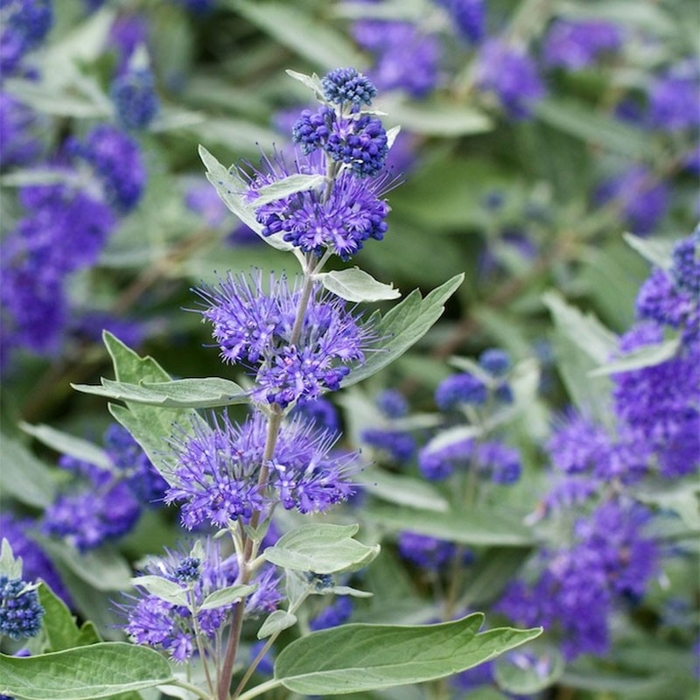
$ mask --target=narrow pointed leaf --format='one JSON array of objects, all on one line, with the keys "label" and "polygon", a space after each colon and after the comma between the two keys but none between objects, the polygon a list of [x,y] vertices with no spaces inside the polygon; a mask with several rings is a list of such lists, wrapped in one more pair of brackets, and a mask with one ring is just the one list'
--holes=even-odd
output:
[{"label": "narrow pointed leaf", "polygon": [[350,302],[372,302],[395,299],[400,297],[400,292],[391,285],[378,282],[370,275],[359,268],[355,267],[350,269],[319,274],[317,277],[327,290]]},{"label": "narrow pointed leaf", "polygon": [[661,343],[640,348],[589,372],[588,376],[592,377],[612,375],[618,373],[632,371],[660,364],[675,356],[680,345],[680,338],[675,338]]},{"label": "narrow pointed leaf", "polygon": [[383,316],[377,312],[371,316],[368,322],[380,340],[378,347],[367,359],[364,364],[353,369],[342,382],[342,386],[347,387],[365,379],[385,367],[399,357],[427,333],[442,314],[445,302],[453,294],[463,281],[465,275],[461,274],[455,276],[431,292],[423,299],[419,291],[415,290]]},{"label": "narrow pointed leaf", "polygon": [[665,270],[669,270],[672,266],[673,262],[672,255],[673,248],[677,241],[662,239],[647,239],[626,232],[623,236],[626,243],[650,263]]},{"label": "narrow pointed leaf", "polygon": [[53,652],[80,646],[81,632],[76,623],[76,619],[65,604],[43,581],[39,586],[38,591],[39,600],[45,612],[43,619],[43,629],[48,641],[48,649]]},{"label": "narrow pointed leaf", "polygon": [[88,462],[105,470],[111,470],[113,466],[111,460],[105,451],[89,441],[68,434],[46,425],[32,425],[23,422],[19,425],[25,432],[31,435],[44,444],[50,447],[59,453],[69,455],[77,459]]},{"label": "narrow pointed leaf", "polygon": [[0,655],[0,694],[9,695],[20,700],[96,700],[120,693],[139,690],[175,682],[170,666],[163,656],[151,649],[121,642],[107,642],[79,648],[22,658]]},{"label": "narrow pointed leaf", "polygon": [[359,530],[357,525],[345,526],[326,524],[310,524],[301,526],[282,536],[274,546],[266,549],[264,555],[268,561],[285,568],[301,571],[309,571],[322,574],[358,570],[369,564],[379,553],[379,545],[367,546],[351,538]]},{"label": "narrow pointed leaf", "polygon": [[540,635],[541,629],[519,630],[508,628],[497,628],[478,634],[484,615],[477,613],[459,620],[435,625],[413,626],[391,626],[364,624],[352,624],[310,634],[292,643],[281,652],[275,665],[275,678],[292,691],[307,695],[337,695],[430,681],[461,672],[491,659]]}]

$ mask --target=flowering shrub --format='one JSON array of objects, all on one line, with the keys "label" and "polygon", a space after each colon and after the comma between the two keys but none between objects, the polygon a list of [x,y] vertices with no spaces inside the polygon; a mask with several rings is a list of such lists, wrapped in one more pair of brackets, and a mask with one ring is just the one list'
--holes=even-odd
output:
[{"label": "flowering shrub", "polygon": [[255,697],[470,698],[692,698],[697,689],[700,424],[700,229],[698,218],[700,59],[688,33],[697,21],[686,4],[631,0],[610,4],[450,0],[329,2],[0,0],[0,332],[4,399],[0,477],[0,695],[29,700],[71,700],[116,696],[249,700]]}]

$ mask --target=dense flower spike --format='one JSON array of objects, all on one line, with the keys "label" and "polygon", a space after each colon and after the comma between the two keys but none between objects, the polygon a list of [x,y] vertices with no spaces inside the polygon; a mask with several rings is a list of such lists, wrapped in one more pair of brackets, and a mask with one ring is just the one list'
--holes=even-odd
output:
[{"label": "dense flower spike", "polygon": [[370,105],[372,100],[377,94],[377,90],[370,80],[353,68],[342,68],[331,71],[322,80],[324,95],[328,102],[340,105],[350,104],[354,108],[359,108],[362,104]]},{"label": "dense flower spike", "polygon": [[[236,583],[239,571],[236,555],[226,556],[217,542],[207,541],[204,546],[205,557],[195,565],[192,556],[170,552],[166,557],[151,559],[142,573],[162,577],[184,588],[191,585],[197,610],[196,615],[197,626],[209,642],[213,642],[216,635],[225,623],[234,603],[211,609],[199,609],[205,598],[211,593]],[[184,662],[190,659],[196,647],[196,632],[192,612],[187,606],[169,602],[141,589],[137,581],[136,586],[142,594],[122,607],[129,620],[124,629],[134,642],[164,650],[175,661]],[[255,595],[246,600],[246,615],[254,616],[262,612],[274,610],[281,599],[281,594],[277,589],[279,581],[270,569],[265,569],[254,580],[259,586]]]},{"label": "dense flower spike", "polygon": [[456,546],[451,542],[413,532],[403,532],[399,534],[397,542],[398,550],[402,557],[420,567],[429,571],[437,571],[453,559],[456,552]]},{"label": "dense flower spike", "polygon": [[361,363],[372,339],[371,331],[361,325],[338,298],[322,294],[317,290],[310,300],[297,343],[290,345],[301,292],[300,286],[290,288],[285,278],[270,280],[269,291],[264,291],[261,276],[258,272],[250,279],[229,277],[210,290],[199,290],[208,307],[202,313],[214,325],[214,335],[224,359],[233,362],[243,361],[254,367],[257,385],[253,393],[255,400],[264,403],[275,403],[285,407],[299,400],[315,400],[326,390],[336,390],[354,362]]},{"label": "dense flower spike", "polygon": [[467,372],[461,374],[453,375],[442,381],[435,392],[435,402],[439,409],[446,411],[467,404],[480,405],[484,404],[488,397],[488,390],[486,386],[480,379]]},{"label": "dense flower spike", "polygon": [[696,129],[700,123],[700,116],[697,106],[700,99],[700,85],[697,72],[695,75],[668,75],[658,78],[651,87],[649,93],[649,122],[651,126],[665,131],[674,132],[692,129]]},{"label": "dense flower spike", "polygon": [[3,146],[0,150],[0,168],[4,169],[10,166],[25,165],[33,161],[40,154],[41,146],[37,138],[41,120],[33,111],[6,91],[0,91],[0,142]]},{"label": "dense flower spike", "polygon": [[428,445],[419,450],[418,457],[418,462],[421,473],[429,480],[443,480],[450,476],[456,469],[466,469],[470,465],[474,452],[474,441],[470,439],[462,439],[439,447]]},{"label": "dense flower spike", "polygon": [[138,70],[128,71],[116,77],[110,89],[110,95],[114,103],[118,118],[123,127],[127,129],[139,130],[147,128],[159,111],[159,103],[155,90],[155,84],[153,75],[150,69],[140,69]]},{"label": "dense flower spike", "polygon": [[3,574],[0,578],[0,635],[5,635],[15,640],[25,637],[35,637],[41,629],[44,608],[40,605],[36,589],[20,578],[11,578]]},{"label": "dense flower spike", "polygon": [[[172,486],[165,495],[166,503],[183,502],[181,517],[184,526],[190,529],[207,522],[219,527],[226,527],[232,521],[251,518],[253,513],[262,511],[274,502],[281,502],[286,509],[296,509],[303,513],[325,510],[353,493],[353,487],[346,479],[353,472],[354,455],[334,455],[330,453],[336,438],[325,431],[320,431],[301,417],[295,417],[282,427],[273,459],[264,464],[263,458],[266,439],[266,422],[263,414],[255,413],[244,424],[235,425],[223,417],[212,427],[200,422],[193,427],[193,434],[183,436],[173,441],[177,462],[172,471]],[[268,482],[259,483],[262,466],[268,469]]]}]

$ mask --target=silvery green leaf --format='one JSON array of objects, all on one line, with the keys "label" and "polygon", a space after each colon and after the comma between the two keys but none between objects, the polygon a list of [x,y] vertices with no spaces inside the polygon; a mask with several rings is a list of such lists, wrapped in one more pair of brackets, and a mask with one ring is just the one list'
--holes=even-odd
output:
[{"label": "silvery green leaf", "polygon": [[35,507],[46,508],[54,501],[57,487],[53,471],[33,454],[25,445],[14,439],[0,433],[0,491],[6,496],[11,496],[21,503]]},{"label": "silvery green leaf", "polygon": [[11,545],[7,539],[3,538],[0,547],[0,573],[7,576],[10,579],[21,578],[22,574],[22,559],[14,557]]},{"label": "silvery green leaf", "polygon": [[607,376],[623,372],[627,372],[657,365],[667,361],[676,355],[680,344],[680,338],[676,338],[660,343],[641,347],[619,358],[606,363],[602,366],[588,372],[589,377]]},{"label": "silvery green leaf", "polygon": [[314,72],[311,76],[288,69],[285,71],[290,77],[300,82],[311,90],[319,97],[323,98],[324,94],[322,83],[318,75]]},{"label": "silvery green leaf", "polygon": [[297,621],[297,617],[293,614],[284,610],[274,610],[267,618],[257,633],[258,639],[263,639],[293,626]]},{"label": "silvery green leaf", "polygon": [[258,584],[252,584],[248,585],[234,585],[221,589],[215,591],[207,596],[199,608],[203,610],[218,608],[238,601],[254,592],[258,588]]},{"label": "silvery green leaf", "polygon": [[359,528],[358,525],[345,526],[319,523],[300,526],[282,536],[275,545],[266,549],[263,554],[267,560],[279,566],[300,571],[308,571],[320,574],[353,571],[364,568],[379,554],[379,545],[367,546],[353,539]]},{"label": "silvery green leaf", "polygon": [[266,204],[285,198],[296,193],[315,189],[324,185],[326,179],[324,175],[309,175],[297,173],[288,176],[280,180],[269,185],[264,186],[256,190],[257,196],[251,203],[251,207],[255,209]]},{"label": "silvery green leaf", "polygon": [[47,654],[25,657],[19,657],[0,655],[0,694],[13,696],[19,700],[95,700],[175,682],[169,663],[160,653],[147,647],[121,642],[104,642]]},{"label": "silvery green leaf", "polygon": [[132,403],[169,408],[210,408],[245,403],[249,402],[248,393],[235,383],[222,378],[208,377],[155,382],[142,381],[138,384],[102,379],[102,386],[92,385],[72,385],[74,389],[82,392]]},{"label": "silvery green leaf", "polygon": [[463,619],[435,625],[401,626],[363,624],[350,624],[310,634],[291,643],[280,653],[275,664],[275,679],[287,688],[302,695],[319,695],[323,697],[430,681],[466,670],[535,638],[542,633],[542,629],[518,630],[510,628],[494,628],[478,634],[484,614],[476,613]]},{"label": "silvery green leaf", "polygon": [[536,643],[529,646],[526,652],[514,651],[499,657],[494,664],[494,676],[499,688],[515,695],[533,695],[553,685],[562,675],[565,669],[565,662],[558,649],[552,646],[540,647]]},{"label": "silvery green leaf", "polygon": [[50,447],[59,453],[69,455],[77,459],[97,466],[104,470],[112,470],[113,466],[112,461],[106,451],[90,442],[55,429],[50,426],[41,424],[37,425],[31,425],[22,421],[19,426],[27,433],[31,435],[44,444]]},{"label": "silvery green leaf", "polygon": [[144,588],[151,594],[170,603],[180,606],[188,606],[188,594],[187,590],[176,583],[165,578],[155,575],[145,575],[131,578],[130,581],[134,586],[138,586]]},{"label": "silvery green leaf", "polygon": [[626,232],[623,237],[627,244],[648,261],[652,264],[664,270],[669,270],[673,265],[672,254],[673,249],[677,241],[657,238],[644,238]]},{"label": "silvery green leaf", "polygon": [[365,598],[373,597],[374,594],[370,592],[364,591],[347,586],[333,586],[317,591],[323,595],[348,595],[352,597]]},{"label": "silvery green leaf", "polygon": [[357,267],[325,273],[321,273],[316,276],[327,290],[350,302],[373,302],[394,299],[400,297],[400,292],[391,285],[380,283],[367,273]]},{"label": "silvery green leaf", "polygon": [[391,128],[386,131],[387,141],[387,145],[390,150],[399,134],[400,133],[401,127],[397,125]]}]

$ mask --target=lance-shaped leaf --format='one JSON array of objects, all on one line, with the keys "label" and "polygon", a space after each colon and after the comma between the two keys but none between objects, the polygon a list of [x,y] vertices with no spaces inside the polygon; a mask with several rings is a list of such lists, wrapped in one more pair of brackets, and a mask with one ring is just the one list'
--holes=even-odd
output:
[{"label": "lance-shaped leaf", "polygon": [[150,382],[144,381],[137,384],[103,379],[101,385],[72,385],[74,389],[82,392],[122,401],[167,408],[211,408],[249,402],[248,393],[236,383],[222,378],[209,377],[205,378],[191,378],[162,382]]},{"label": "lance-shaped leaf", "polygon": [[373,302],[400,298],[400,292],[391,285],[380,283],[367,273],[357,267],[350,269],[321,273],[316,276],[327,290],[350,302]]},{"label": "lance-shaped leaf", "polygon": [[120,642],[106,642],[52,653],[22,658],[0,655],[0,694],[8,695],[22,700],[93,700],[131,691],[137,691],[156,686],[176,682],[166,659],[157,652],[149,648]]},{"label": "lance-shaped leaf", "polygon": [[303,84],[314,92],[316,96],[323,98],[324,94],[323,86],[319,77],[315,72],[311,76],[288,69],[286,71],[287,75]]},{"label": "lance-shaped leaf", "polygon": [[433,680],[464,671],[491,659],[540,635],[541,629],[518,630],[510,628],[497,628],[478,634],[484,616],[479,612],[459,620],[435,625],[413,626],[391,626],[364,624],[351,624],[310,634],[292,643],[281,652],[275,665],[275,679],[290,690],[300,694],[325,696],[372,690]]},{"label": "lance-shaped leaf", "polygon": [[375,350],[360,367],[353,368],[342,383],[343,387],[350,386],[365,379],[385,367],[403,354],[424,335],[441,316],[446,301],[456,290],[464,279],[464,274],[455,276],[431,292],[423,299],[419,291],[415,290],[383,316],[377,311],[370,318],[368,323],[381,342]]},{"label": "lance-shaped leaf", "polygon": [[58,452],[95,465],[105,470],[111,470],[113,467],[111,459],[105,451],[94,444],[90,442],[55,429],[47,425],[32,425],[23,422],[19,424],[24,431]]},{"label": "lance-shaped leaf", "polygon": [[680,338],[675,338],[661,343],[642,347],[607,363],[600,367],[589,372],[589,377],[607,376],[619,373],[632,371],[660,364],[674,357],[680,345]]},{"label": "lance-shaped leaf", "polygon": [[80,628],[76,623],[76,619],[66,605],[43,581],[39,586],[38,593],[40,602],[45,611],[43,622],[43,632],[46,636],[48,644],[48,650],[53,652],[95,643],[101,641],[90,623],[85,621]]},{"label": "lance-shaped leaf", "polygon": [[313,572],[323,574],[358,570],[368,565],[379,554],[379,545],[367,546],[353,539],[359,528],[358,525],[343,526],[330,524],[308,524],[299,527],[283,535],[274,546],[266,549],[263,554],[268,561],[288,569]]},{"label": "lance-shaped leaf", "polygon": [[666,270],[671,269],[673,262],[672,254],[673,248],[678,241],[663,239],[647,239],[626,232],[623,236],[626,243],[649,262],[656,266]]}]

